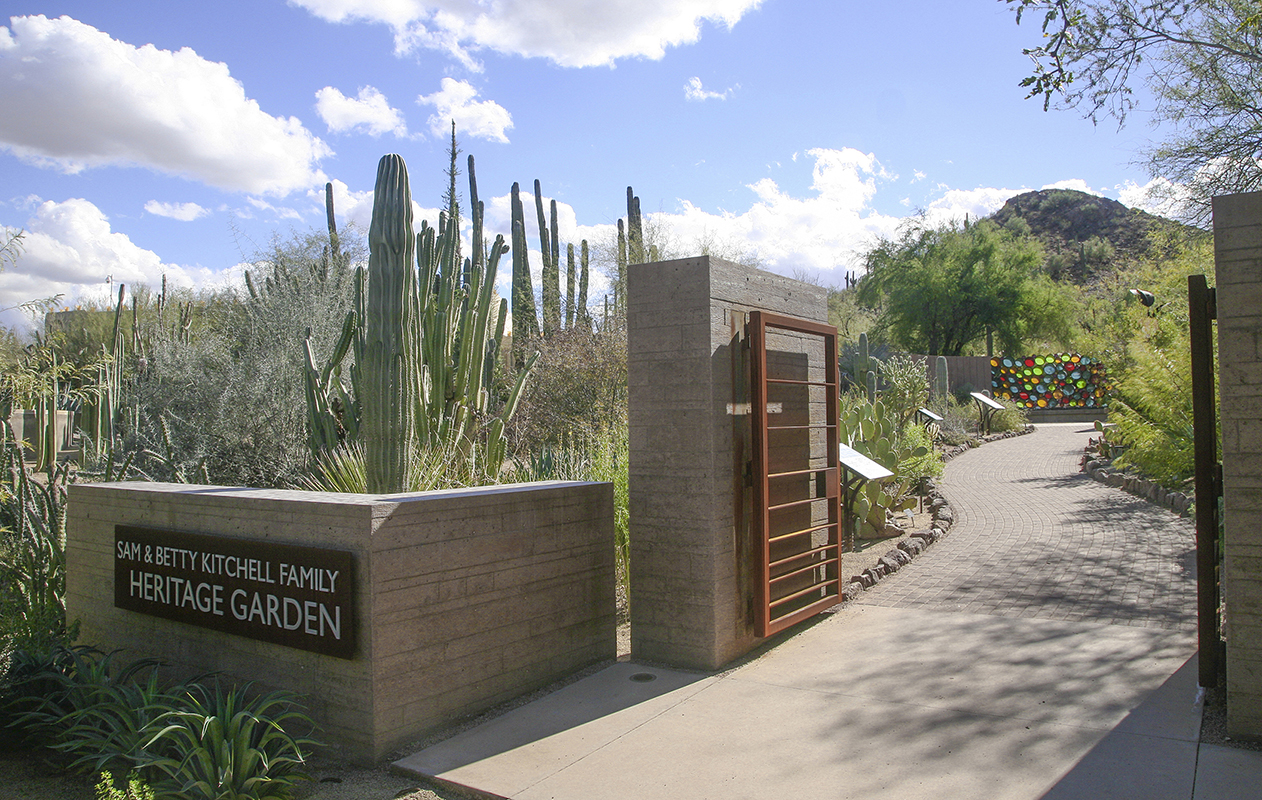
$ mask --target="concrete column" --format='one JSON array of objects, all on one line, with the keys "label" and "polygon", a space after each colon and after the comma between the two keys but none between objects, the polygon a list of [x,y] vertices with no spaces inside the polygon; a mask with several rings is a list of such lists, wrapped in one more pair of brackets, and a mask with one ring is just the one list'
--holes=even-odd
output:
[{"label": "concrete column", "polygon": [[1215,245],[1221,421],[1225,514],[1224,594],[1227,610],[1227,656],[1228,728],[1231,736],[1262,738],[1262,523],[1262,410],[1262,193],[1247,193],[1214,198],[1213,214]]},{"label": "concrete column", "polygon": [[630,507],[632,648],[634,657],[684,667],[714,669],[755,647],[747,550],[748,516],[744,511],[743,471],[749,423],[743,361],[739,357],[747,313],[762,310],[817,321],[828,321],[825,289],[707,256],[694,258],[629,266],[627,280],[628,365],[630,429]]}]

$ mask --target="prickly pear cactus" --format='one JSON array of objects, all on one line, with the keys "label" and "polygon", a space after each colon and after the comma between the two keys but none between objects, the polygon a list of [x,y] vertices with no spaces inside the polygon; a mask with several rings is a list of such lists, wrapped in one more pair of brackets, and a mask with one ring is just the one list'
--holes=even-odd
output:
[{"label": "prickly pear cactus", "polygon": [[915,504],[915,498],[910,495],[910,489],[921,476],[902,474],[899,469],[912,460],[928,455],[928,447],[903,443],[894,414],[880,401],[862,403],[842,414],[841,424],[843,435],[851,447],[895,473],[893,477],[881,482],[864,483],[855,499],[854,512],[859,523],[858,532],[859,538],[871,538],[883,536],[888,516]]}]

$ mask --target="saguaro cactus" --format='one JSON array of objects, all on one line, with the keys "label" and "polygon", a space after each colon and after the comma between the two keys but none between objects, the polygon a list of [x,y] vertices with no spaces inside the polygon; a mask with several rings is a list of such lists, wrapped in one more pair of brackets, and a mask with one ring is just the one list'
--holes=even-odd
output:
[{"label": "saguaro cactus", "polygon": [[936,361],[934,391],[935,400],[942,400],[949,394],[949,378],[947,361],[945,356],[938,356]]},{"label": "saguaro cactus", "polygon": [[412,268],[416,243],[413,227],[410,190],[406,166],[401,156],[389,153],[379,161],[369,235],[369,259],[362,404],[364,419],[367,486],[369,493],[403,492],[410,484],[416,393],[416,351],[414,334],[416,289]]}]

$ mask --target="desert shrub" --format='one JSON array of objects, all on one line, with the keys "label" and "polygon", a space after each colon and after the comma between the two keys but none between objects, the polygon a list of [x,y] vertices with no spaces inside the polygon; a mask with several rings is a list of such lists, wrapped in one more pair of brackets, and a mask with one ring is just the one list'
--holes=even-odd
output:
[{"label": "desert shrub", "polygon": [[[963,400],[952,397],[944,398],[935,402],[933,410],[945,418],[939,423],[940,441],[943,445],[952,446],[963,444],[978,436],[979,416],[975,401],[967,394]],[[995,412],[991,419],[991,430],[996,433],[1024,429],[1029,422],[1024,410],[1012,403],[997,399],[1004,406],[1004,410]]]},{"label": "desert shrub", "polygon": [[1023,430],[1028,424],[1028,417],[1024,409],[1012,403],[1001,400],[996,400],[1005,406],[1002,411],[996,411],[991,418],[991,431],[995,433]]},{"label": "desert shrub", "polygon": [[617,329],[593,333],[579,329],[555,332],[538,344],[540,355],[517,413],[512,422],[513,437],[519,458],[542,452],[548,447],[555,449],[568,447],[571,441],[594,440],[607,431],[627,424],[627,358],[625,330]]},{"label": "desert shrub", "polygon": [[282,487],[293,484],[308,466],[303,340],[309,332],[317,360],[332,350],[355,293],[355,262],[362,257],[362,241],[352,230],[341,235],[342,259],[325,257],[326,236],[315,233],[274,241],[269,250],[254,257],[247,291],[226,290],[187,297],[196,311],[190,332],[157,319],[153,307],[141,311],[144,358],[129,351],[122,409],[124,449],[138,453],[132,466],[144,476],[161,481],[202,481],[228,485]]}]

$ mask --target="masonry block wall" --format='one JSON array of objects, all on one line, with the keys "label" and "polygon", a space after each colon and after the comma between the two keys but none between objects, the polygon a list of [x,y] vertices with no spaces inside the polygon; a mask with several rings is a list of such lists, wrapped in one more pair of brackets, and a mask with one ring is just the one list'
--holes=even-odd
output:
[{"label": "masonry block wall", "polygon": [[[399,495],[352,495],[145,483],[77,484],[70,487],[67,544],[69,618],[82,622],[80,641],[107,650],[122,648],[124,658],[159,657],[180,673],[220,672],[232,679],[298,692],[323,730],[320,738],[356,761],[375,762],[414,738],[560,678],[590,664],[616,657],[612,485],[552,482]],[[114,608],[114,525],[128,525],[351,551],[356,563],[357,652],[347,660]]]},{"label": "masonry block wall", "polygon": [[1224,597],[1227,609],[1227,701],[1229,734],[1236,737],[1262,738],[1262,192],[1216,197],[1213,206],[1218,324],[1220,404],[1225,513],[1224,570]]},{"label": "masonry block wall", "polygon": [[741,511],[744,464],[750,454],[743,450],[742,435],[748,438],[747,382],[739,356],[747,312],[762,310],[815,321],[828,321],[825,289],[710,257],[702,257],[628,266],[627,282],[628,367],[630,420],[630,475],[632,652],[636,658],[701,669],[714,669],[755,647],[746,537],[749,523]]}]

